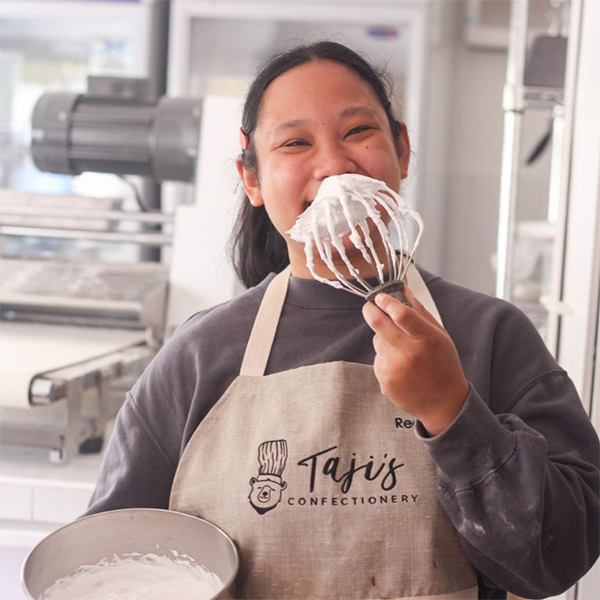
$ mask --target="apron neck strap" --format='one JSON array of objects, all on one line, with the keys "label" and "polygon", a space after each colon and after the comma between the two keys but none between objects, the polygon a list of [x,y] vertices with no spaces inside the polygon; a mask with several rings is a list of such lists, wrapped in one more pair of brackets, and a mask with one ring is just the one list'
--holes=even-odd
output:
[{"label": "apron neck strap", "polygon": [[291,264],[273,278],[269,284],[260,305],[245,352],[240,372],[240,376],[263,376],[265,371],[286,297],[291,270]]},{"label": "apron neck strap", "polygon": [[[253,326],[244,356],[240,372],[240,376],[263,376],[265,372],[287,293],[288,285],[292,266],[288,266],[276,276],[269,284],[263,298]],[[443,325],[440,315],[427,286],[416,267],[411,264],[406,277],[408,285],[414,294],[429,312]]]},{"label": "apron neck strap", "polygon": [[439,324],[443,326],[442,320],[436,305],[424,280],[417,268],[412,263],[407,271],[406,280],[408,286],[415,296],[434,317]]}]

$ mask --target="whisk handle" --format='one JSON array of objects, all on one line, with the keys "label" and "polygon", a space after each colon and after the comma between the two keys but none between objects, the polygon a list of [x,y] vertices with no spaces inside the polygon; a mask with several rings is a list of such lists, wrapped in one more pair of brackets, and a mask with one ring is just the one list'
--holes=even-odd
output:
[{"label": "whisk handle", "polygon": [[407,306],[412,307],[412,304],[405,299],[402,291],[404,287],[404,281],[394,281],[392,282],[384,283],[373,290],[365,296],[366,301],[374,302],[375,297],[380,293],[385,293],[397,299]]}]

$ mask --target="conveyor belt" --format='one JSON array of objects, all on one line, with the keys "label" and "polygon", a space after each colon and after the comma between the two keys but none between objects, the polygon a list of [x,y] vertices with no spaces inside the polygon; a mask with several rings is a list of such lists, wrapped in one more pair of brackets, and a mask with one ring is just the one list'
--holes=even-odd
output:
[{"label": "conveyor belt", "polygon": [[82,327],[26,323],[0,322],[0,406],[16,408],[29,408],[29,386],[36,376],[113,353],[144,342],[145,338],[144,332],[139,330],[107,329],[95,327]]},{"label": "conveyor belt", "polygon": [[98,302],[104,301],[117,302],[141,302],[148,293],[165,282],[167,277],[167,271],[164,265],[156,263],[117,264],[111,263],[77,263],[65,261],[23,260],[5,260],[0,261],[0,297],[7,298],[14,296],[47,297],[60,297],[66,305],[72,299],[93,299]]}]

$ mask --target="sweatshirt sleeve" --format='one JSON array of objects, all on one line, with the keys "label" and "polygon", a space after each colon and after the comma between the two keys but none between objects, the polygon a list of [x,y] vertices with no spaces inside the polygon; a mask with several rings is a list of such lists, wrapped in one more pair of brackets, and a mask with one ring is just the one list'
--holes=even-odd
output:
[{"label": "sweatshirt sleeve", "polygon": [[128,394],[127,398],[118,414],[96,484],[96,487],[85,515],[123,508],[168,508],[171,487],[176,467],[168,457],[140,412],[132,394]]},{"label": "sweatshirt sleeve", "polygon": [[540,598],[559,594],[570,587],[591,568],[599,553],[599,447],[597,435],[584,410],[572,383],[564,371],[556,370],[539,376],[523,389],[506,413],[494,414],[472,386],[467,402],[453,423],[438,436],[429,439],[422,425],[417,425],[416,432],[442,471],[438,481],[438,496],[459,535],[463,549],[486,583],[527,598]]},{"label": "sweatshirt sleeve", "polygon": [[[242,305],[246,310],[226,310],[227,304],[196,313],[168,340],[135,383],[119,412],[104,457],[93,495],[86,514],[101,512],[122,508],[168,508],[171,489],[180,457],[189,439],[199,424],[238,373],[253,315],[246,302]],[[260,298],[254,291],[245,295],[256,307]]]}]

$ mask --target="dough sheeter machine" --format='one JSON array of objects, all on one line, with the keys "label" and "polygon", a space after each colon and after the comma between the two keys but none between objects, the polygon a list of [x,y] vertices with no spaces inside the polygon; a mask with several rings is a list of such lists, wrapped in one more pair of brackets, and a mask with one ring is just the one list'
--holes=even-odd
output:
[{"label": "dough sheeter machine", "polygon": [[[170,265],[153,261],[109,262],[102,260],[67,260],[43,257],[11,256],[0,261],[0,442],[48,448],[51,462],[65,462],[79,452],[99,452],[107,422],[116,415],[130,386],[155,355],[164,337]],[[32,159],[40,170],[75,175],[87,171],[146,176],[158,181],[192,181],[195,173],[201,110],[200,99],[150,98],[145,80],[121,78],[90,77],[86,94],[50,93],[40,97],[33,112]],[[71,196],[44,196],[4,190],[0,195],[0,243],[20,239],[79,240],[132,244],[139,248],[162,248],[172,243],[173,217],[159,212],[129,212],[119,209],[111,200]],[[126,222],[138,224],[119,231],[117,225]]]}]

